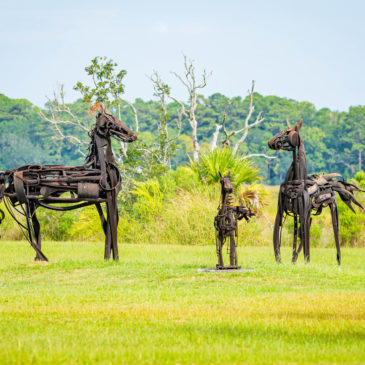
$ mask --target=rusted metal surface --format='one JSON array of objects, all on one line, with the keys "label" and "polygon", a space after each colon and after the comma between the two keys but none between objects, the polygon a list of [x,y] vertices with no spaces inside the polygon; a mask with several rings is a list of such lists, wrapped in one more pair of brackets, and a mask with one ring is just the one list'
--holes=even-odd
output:
[{"label": "rusted metal surface", "polygon": [[[221,188],[221,196],[220,203],[218,207],[218,213],[214,220],[214,225],[216,232],[216,250],[218,258],[218,263],[215,268],[219,270],[236,269],[242,269],[238,264],[237,252],[238,236],[238,221],[244,218],[248,223],[250,219],[254,214],[250,209],[243,206],[244,205],[237,206],[233,205],[233,186],[231,180],[230,171],[224,178],[219,171]],[[229,247],[227,243],[227,249],[229,253],[230,261],[230,266],[224,266],[223,257],[223,247],[227,239],[229,237]]]},{"label": "rusted metal surface", "polygon": [[[117,196],[121,186],[121,177],[111,147],[111,136],[125,142],[134,142],[137,138],[136,134],[121,123],[117,118],[106,112],[102,104],[97,104],[92,110],[98,111],[95,126],[89,134],[91,139],[85,164],[81,166],[49,165],[27,165],[0,172],[0,203],[3,199],[8,212],[17,222],[22,229],[26,237],[36,252],[36,260],[49,261],[41,249],[41,241],[40,226],[36,213],[37,207],[43,207],[54,210],[63,211],[76,209],[90,205],[95,205],[99,214],[103,230],[105,234],[105,251],[104,258],[109,259],[112,251],[114,261],[118,259],[117,225],[118,221]],[[15,211],[25,217],[25,224],[19,221]],[[106,206],[106,217],[101,206],[103,202]],[[0,224],[5,214],[0,210]],[[64,205],[54,205],[60,203]]]},{"label": "rusted metal surface", "polygon": [[[311,215],[318,215],[322,213],[323,208],[328,206],[330,208],[336,246],[337,252],[337,261],[340,266],[341,262],[341,255],[339,239],[339,234],[338,211],[336,202],[335,193],[337,192],[348,207],[355,212],[351,203],[355,204],[362,208],[362,206],[356,199],[354,195],[354,191],[363,191],[354,184],[346,182],[341,175],[337,173],[317,175],[308,175],[306,157],[304,145],[300,132],[303,122],[302,120],[292,128],[287,120],[287,128],[279,133],[267,142],[270,149],[277,150],[282,150],[291,151],[293,156],[293,161],[287,173],[284,183],[280,185],[278,201],[278,208],[274,228],[273,239],[273,243],[276,261],[281,263],[281,233],[285,220],[288,215],[293,217],[294,223],[292,262],[295,263],[302,248],[303,249],[305,261],[310,262],[310,229],[312,221]],[[298,237],[300,242],[298,247]]]}]

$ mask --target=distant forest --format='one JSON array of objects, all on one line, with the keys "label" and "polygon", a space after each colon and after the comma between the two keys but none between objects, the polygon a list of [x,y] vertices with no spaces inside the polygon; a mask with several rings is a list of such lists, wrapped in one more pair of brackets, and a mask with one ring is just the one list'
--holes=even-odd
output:
[{"label": "distant forest", "polygon": [[[304,139],[310,173],[331,172],[339,172],[346,178],[352,178],[357,170],[362,170],[362,153],[365,148],[365,106],[351,106],[348,112],[338,112],[325,108],[317,110],[313,104],[275,96],[265,96],[255,93],[254,98],[255,109],[253,119],[261,112],[266,121],[250,129],[246,142],[240,146],[241,154],[264,153],[278,158],[269,160],[262,157],[252,157],[253,161],[259,168],[264,182],[268,184],[279,184],[283,179],[291,160],[291,153],[268,150],[267,141],[286,126],[287,117],[291,123],[304,119],[304,124],[301,133]],[[83,164],[83,158],[77,146],[61,139],[54,138],[57,134],[52,125],[42,119],[37,108],[25,99],[11,99],[0,93],[0,171],[27,163],[66,164]],[[199,125],[198,136],[202,151],[209,149],[209,144],[216,129],[216,124],[221,124],[226,110],[226,126],[228,130],[239,129],[243,124],[249,104],[248,98],[237,97],[230,99],[221,94],[217,93],[206,98],[202,96],[198,98],[198,106],[196,114]],[[140,129],[139,138],[147,143],[154,143],[158,135],[157,131],[161,105],[156,101],[137,100],[133,103],[138,112]],[[187,120],[183,120],[181,134],[177,139],[175,152],[172,161],[172,168],[189,163],[192,149],[191,131]],[[88,115],[89,105],[78,100],[67,106],[81,119],[88,119],[91,127],[94,118]],[[126,105],[122,110],[122,122],[133,129],[134,117],[131,108]],[[75,129],[69,131],[84,141],[88,140],[88,135]],[[169,103],[168,107],[171,118],[176,118],[176,103]],[[224,139],[221,134],[218,144]],[[172,135],[177,131],[171,130]],[[229,99],[231,103],[227,107]]]}]

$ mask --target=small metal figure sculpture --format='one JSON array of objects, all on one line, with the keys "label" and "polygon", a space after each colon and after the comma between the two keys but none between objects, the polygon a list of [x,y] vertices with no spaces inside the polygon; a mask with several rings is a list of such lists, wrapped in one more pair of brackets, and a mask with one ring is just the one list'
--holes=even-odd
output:
[{"label": "small metal figure sculpture", "polygon": [[[115,161],[111,146],[111,136],[125,142],[134,142],[137,138],[136,134],[124,125],[116,118],[105,111],[104,106],[100,103],[92,107],[90,111],[98,111],[95,126],[89,134],[91,139],[88,154],[84,166],[44,165],[27,165],[0,172],[0,203],[4,198],[4,203],[10,214],[23,230],[25,236],[36,252],[35,260],[49,261],[41,250],[41,244],[40,225],[36,215],[37,208],[42,207],[59,211],[72,210],[91,205],[95,205],[99,214],[105,237],[105,251],[104,258],[109,260],[112,250],[114,261],[118,260],[117,226],[118,222],[117,196],[121,186],[121,176]],[[20,222],[14,214],[13,208],[26,218],[26,225]],[[106,218],[100,203],[106,203]],[[0,209],[0,224],[4,214]],[[63,203],[61,207],[53,204]]]},{"label": "small metal figure sculpture", "polygon": [[[292,262],[295,263],[302,248],[303,248],[304,256],[306,262],[310,262],[310,229],[312,220],[311,215],[311,210],[313,215],[317,215],[321,214],[324,207],[329,206],[331,211],[332,221],[337,252],[337,261],[340,266],[341,262],[341,256],[339,238],[338,211],[335,196],[335,192],[337,192],[346,205],[354,212],[351,202],[363,208],[361,204],[355,199],[354,191],[362,191],[355,185],[346,182],[340,174],[336,173],[317,175],[307,175],[307,166],[305,150],[302,138],[299,132],[304,121],[302,120],[292,128],[287,119],[287,128],[268,141],[269,148],[276,150],[283,150],[292,151],[293,155],[293,161],[287,173],[284,183],[280,185],[278,201],[278,208],[274,228],[273,239],[273,243],[276,261],[281,263],[281,231],[287,215],[294,217],[294,232],[292,258]],[[299,234],[300,244],[297,249],[298,232]]]},{"label": "small metal figure sculpture", "polygon": [[[237,258],[238,228],[238,220],[245,219],[248,223],[251,216],[255,215],[250,209],[243,206],[234,206],[232,203],[233,184],[232,186],[230,171],[224,178],[219,171],[221,190],[221,200],[218,209],[218,213],[214,220],[214,224],[216,231],[216,248],[218,259],[218,263],[216,266],[216,270],[229,269],[241,269],[238,265]],[[229,252],[230,258],[230,266],[224,266],[222,252],[223,246],[228,236],[230,240]]]}]

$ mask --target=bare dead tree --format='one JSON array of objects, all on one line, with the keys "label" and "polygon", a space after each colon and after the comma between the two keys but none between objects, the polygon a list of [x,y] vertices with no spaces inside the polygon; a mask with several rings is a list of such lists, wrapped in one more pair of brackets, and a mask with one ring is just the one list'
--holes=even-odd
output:
[{"label": "bare dead tree", "polygon": [[[89,143],[88,133],[91,129],[94,122],[92,118],[88,119],[84,118],[82,119],[77,116],[65,102],[65,94],[64,85],[61,84],[58,91],[54,91],[52,99],[48,97],[47,109],[43,110],[39,108],[38,112],[42,119],[49,123],[54,129],[56,133],[51,137],[55,140],[66,140],[77,147],[81,156],[85,157]],[[76,128],[77,132],[71,134],[67,133],[67,126],[72,126]],[[123,149],[125,143],[119,141],[121,151],[125,151]],[[123,157],[117,154],[116,154],[116,158],[120,163]]]},{"label": "bare dead tree", "polygon": [[170,95],[170,89],[168,85],[162,81],[157,71],[154,71],[152,75],[149,77],[153,84],[154,90],[154,95],[158,98],[161,108],[160,107],[161,114],[159,122],[159,146],[161,158],[161,163],[165,166],[170,167],[171,163],[172,148],[174,141],[178,138],[181,133],[181,123],[182,119],[185,109],[180,103],[177,111],[177,117],[175,120],[177,132],[175,137],[169,137],[169,121],[171,121],[171,116],[168,114],[166,96]]},{"label": "bare dead tree", "polygon": [[186,105],[180,100],[174,96],[169,92],[168,95],[170,98],[180,105],[182,114],[188,119],[190,125],[192,130],[193,150],[193,159],[196,163],[199,159],[199,153],[200,147],[198,141],[198,122],[195,114],[198,104],[197,102],[198,92],[199,89],[203,89],[207,84],[207,79],[211,76],[212,72],[208,72],[204,69],[201,77],[201,81],[197,81],[197,78],[195,72],[194,60],[188,60],[184,54],[184,73],[182,76],[175,72],[171,72],[183,85],[186,89],[188,93],[188,104]]},{"label": "bare dead tree", "polygon": [[[255,109],[254,102],[254,91],[255,83],[256,82],[252,81],[251,89],[248,90],[249,96],[249,105],[248,112],[245,119],[243,128],[236,130],[232,131],[228,131],[226,127],[227,107],[231,105],[231,101],[229,101],[225,109],[224,114],[222,121],[222,129],[225,136],[222,142],[223,146],[230,146],[230,141],[233,136],[240,136],[238,140],[235,144],[233,148],[233,154],[237,154],[239,148],[246,139],[251,128],[255,127],[264,121],[264,119],[261,112],[259,112],[255,120],[251,123],[250,123],[253,113]],[[272,156],[268,156],[263,153],[258,154],[250,154],[242,157],[244,159],[259,156],[271,159],[276,157]]]},{"label": "bare dead tree", "polygon": [[[63,126],[74,126],[87,137],[92,125],[91,121],[82,120],[76,116],[65,102],[65,95],[64,86],[63,84],[59,86],[59,92],[53,91],[53,98],[48,98],[48,104],[47,112],[39,108],[38,111],[41,117],[53,127],[56,133],[52,138],[55,140],[67,140],[78,147],[79,152],[82,156],[86,156],[86,149],[89,143],[87,138],[82,139],[73,134],[67,134]],[[82,151],[84,147],[85,151]]]}]

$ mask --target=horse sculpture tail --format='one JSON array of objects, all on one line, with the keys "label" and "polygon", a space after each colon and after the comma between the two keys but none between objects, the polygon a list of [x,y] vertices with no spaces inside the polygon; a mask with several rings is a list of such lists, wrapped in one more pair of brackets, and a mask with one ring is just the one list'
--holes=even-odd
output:
[{"label": "horse sculpture tail", "polygon": [[338,193],[344,203],[355,213],[355,211],[351,203],[353,203],[363,209],[364,209],[362,205],[356,199],[354,193],[356,191],[365,192],[365,190],[360,189],[358,186],[352,183],[347,183],[342,177],[342,180],[333,180],[333,177],[337,177],[342,176],[338,174],[329,174],[323,176],[328,182],[331,186],[334,191]]}]

